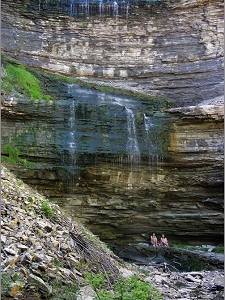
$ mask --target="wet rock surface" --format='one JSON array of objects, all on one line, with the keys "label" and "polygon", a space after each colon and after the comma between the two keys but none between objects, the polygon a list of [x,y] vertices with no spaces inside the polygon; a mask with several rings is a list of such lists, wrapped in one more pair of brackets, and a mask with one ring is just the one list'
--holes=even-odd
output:
[{"label": "wet rock surface", "polygon": [[111,249],[120,257],[127,261],[135,263],[139,265],[149,265],[158,267],[170,271],[177,271],[184,272],[189,271],[214,270],[223,269],[224,265],[224,255],[219,253],[213,252],[214,246],[210,245],[194,246],[186,246],[186,249],[179,248],[179,246],[170,245],[167,247],[160,246],[154,247],[151,245],[144,243],[140,243],[136,245],[131,245],[121,246],[114,244],[110,245]]},{"label": "wet rock surface", "polygon": [[180,273],[174,272],[169,272],[163,271],[163,267],[157,270],[151,267],[142,267],[143,271],[144,270],[150,271],[150,276],[146,280],[153,281],[160,291],[162,291],[164,300],[175,299],[185,300],[200,299],[213,299],[222,300],[224,296],[224,273],[221,271],[209,271]]},{"label": "wet rock surface", "polygon": [[[140,108],[135,116],[138,145],[145,156],[135,164],[130,163],[126,147],[128,140],[127,117],[123,106],[113,107],[108,103],[104,107],[107,113],[103,115],[100,107],[92,101],[90,106],[84,104],[75,98],[66,103],[62,100],[53,105],[42,101],[32,102],[28,107],[26,98],[19,102],[14,96],[14,101],[7,100],[3,107],[2,130],[2,144],[8,144],[9,139],[13,139],[16,146],[20,149],[23,156],[35,163],[33,167],[9,166],[23,180],[39,189],[71,214],[79,218],[96,234],[106,241],[121,240],[126,244],[132,242],[146,242],[149,237],[149,230],[166,232],[170,240],[181,242],[221,243],[223,239],[223,226],[224,222],[223,207],[224,176],[223,167],[223,128],[224,109],[220,98],[210,100],[211,105],[203,105],[168,109],[168,113],[174,118],[170,120],[152,115],[150,110],[143,112]],[[143,114],[148,112],[151,125],[150,131],[145,131]],[[32,118],[24,123],[20,118],[21,111]],[[70,128],[69,124],[75,110],[74,127]],[[10,110],[14,117],[13,122],[9,115],[4,115],[5,110]],[[94,92],[80,88],[83,93],[87,93],[89,98]],[[106,94],[105,97],[111,97],[122,103],[123,99]],[[170,157],[163,159],[160,155],[167,152]],[[111,124],[113,130],[106,129],[105,124]],[[71,153],[70,143],[74,143],[75,147]],[[139,108],[140,102],[134,101],[135,105]],[[76,138],[70,139],[74,131]],[[72,103],[75,107],[70,111]],[[154,152],[159,148],[161,152]],[[71,159],[73,153],[75,158]]]},{"label": "wet rock surface", "polygon": [[[19,180],[3,166],[1,172],[2,199],[1,208],[1,237],[2,241],[1,256],[1,267],[3,276],[9,274],[11,284],[9,288],[9,296],[1,299],[15,299],[36,300],[35,292],[39,291],[39,298],[44,299],[52,294],[52,286],[55,280],[61,280],[66,285],[71,283],[79,286],[81,290],[81,294],[78,299],[88,299],[93,300],[94,294],[92,289],[87,287],[82,286],[82,271],[78,269],[79,262],[83,261],[90,265],[90,258],[83,253],[76,243],[77,242],[76,235],[84,236],[90,234],[66,217],[59,207],[53,204],[49,203],[49,207],[55,210],[57,216],[57,221],[52,218],[47,218],[40,208],[41,202],[46,198]],[[212,271],[172,272],[167,269],[164,264],[139,266],[122,262],[118,257],[111,254],[101,247],[94,250],[108,261],[115,272],[120,272],[125,277],[136,273],[143,280],[154,284],[163,293],[163,299],[223,299],[224,293],[224,274],[223,270],[219,269]]]}]

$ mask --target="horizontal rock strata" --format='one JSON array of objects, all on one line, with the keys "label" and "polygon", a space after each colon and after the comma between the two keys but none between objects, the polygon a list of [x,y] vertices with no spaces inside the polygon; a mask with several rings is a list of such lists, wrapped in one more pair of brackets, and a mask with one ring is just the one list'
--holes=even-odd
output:
[{"label": "horizontal rock strata", "polygon": [[[43,135],[37,135],[40,150],[35,154],[30,146],[30,139],[26,150],[31,149],[27,158],[40,163],[36,166],[29,168],[10,166],[23,180],[42,191],[71,214],[77,217],[104,240],[109,241],[117,240],[124,244],[148,240],[150,231],[154,230],[159,234],[164,231],[171,241],[194,243],[222,243],[224,218],[223,205],[223,187],[224,183],[223,162],[223,105],[209,106],[187,107],[171,109],[170,112],[174,119],[170,129],[171,135],[169,148],[170,156],[167,160],[160,159],[150,162],[144,159],[140,164],[130,165],[102,153],[98,153],[98,159],[89,153],[87,148],[76,163],[80,169],[76,175],[58,160],[61,142],[52,145],[43,140]],[[4,138],[11,125],[4,120],[2,134]],[[83,136],[88,125],[85,123]],[[60,115],[57,110],[57,116],[60,120]],[[15,110],[15,107],[11,106],[10,110]]]},{"label": "horizontal rock strata", "polygon": [[141,7],[137,4],[127,19],[121,15],[109,17],[89,16],[78,18],[56,13],[50,10],[38,11],[38,3],[32,14],[32,9],[26,11],[21,0],[11,5],[11,1],[7,0],[2,3],[2,52],[7,54],[31,66],[40,67],[47,70],[71,76],[98,78],[110,80],[115,80],[119,83],[126,82],[127,88],[135,86],[136,91],[165,97],[175,102],[179,105],[192,105],[207,99],[223,95],[223,0],[191,1],[167,1],[168,5],[149,10],[148,6]]},{"label": "horizontal rock strata", "polygon": [[[93,245],[90,240],[85,239],[85,234],[91,236],[91,233],[82,228],[67,218],[56,205],[49,202],[44,196],[28,186],[18,179],[3,166],[1,172],[1,265],[2,299],[29,299],[32,295],[32,299],[44,299],[52,295],[61,299],[65,296],[65,291],[69,292],[68,296],[75,297],[80,300],[85,299],[93,300],[95,295],[92,288],[84,284],[82,270],[79,266],[92,266],[91,257],[83,252],[78,241],[86,241],[90,252]],[[141,274],[139,268],[123,263],[118,263],[118,258],[99,245],[92,254],[98,255],[98,264],[94,261],[95,269],[104,265],[104,259],[115,267],[114,272],[119,271],[122,276],[126,277],[137,274],[141,280],[157,287],[162,293],[164,299],[196,299],[196,295],[200,299],[221,299],[224,295],[224,270],[187,272],[172,272],[163,268],[163,264],[155,265],[142,266],[143,274]],[[56,214],[57,218],[50,218],[46,216],[41,205],[44,200]],[[54,285],[57,281],[64,283],[58,291],[54,290]],[[69,290],[62,290],[70,284],[75,286]],[[80,297],[76,293],[77,287],[80,291]]]}]

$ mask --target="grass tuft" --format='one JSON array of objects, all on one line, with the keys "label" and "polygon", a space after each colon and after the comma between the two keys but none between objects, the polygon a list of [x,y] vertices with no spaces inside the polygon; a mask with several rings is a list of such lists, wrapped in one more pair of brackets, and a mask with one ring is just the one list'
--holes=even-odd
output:
[{"label": "grass tuft", "polygon": [[26,167],[33,167],[35,164],[19,157],[20,153],[20,151],[16,148],[14,148],[10,145],[8,144],[4,146],[3,145],[2,150],[7,152],[7,155],[3,155],[1,156],[2,162],[7,162],[11,164],[21,164],[25,166]]},{"label": "grass tuft", "polygon": [[8,90],[12,87],[13,87],[13,89],[17,88],[24,93],[30,96],[31,99],[33,100],[42,98],[41,88],[39,80],[33,75],[24,68],[26,67],[20,66],[15,66],[9,63],[6,67],[7,76],[3,77],[2,88]]}]

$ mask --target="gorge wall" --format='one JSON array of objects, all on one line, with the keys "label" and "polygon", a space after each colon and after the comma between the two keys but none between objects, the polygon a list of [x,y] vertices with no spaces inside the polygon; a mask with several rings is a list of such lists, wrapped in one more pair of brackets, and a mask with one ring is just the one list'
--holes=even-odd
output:
[{"label": "gorge wall", "polygon": [[91,9],[81,15],[72,15],[68,12],[62,11],[58,12],[53,5],[45,9],[38,6],[38,1],[18,1],[14,2],[7,0],[2,3],[2,52],[15,58],[28,65],[64,74],[69,76],[88,77],[97,79],[114,80],[119,83],[124,82],[127,88],[134,87],[138,91],[167,98],[181,106],[194,105],[204,100],[223,95],[223,35],[224,21],[222,0],[191,0],[159,1],[160,5],[141,4],[137,2],[124,12],[121,7],[117,14],[100,13],[97,5],[95,15],[91,15]]},{"label": "gorge wall", "polygon": [[[165,232],[170,241],[197,243],[223,243],[223,209],[223,106],[176,108],[164,113],[154,111],[139,99],[134,99],[85,90],[80,87],[65,89],[65,83],[56,82],[53,89],[60,95],[56,102],[36,101],[12,95],[5,99],[2,108],[2,145],[9,144],[19,149],[22,157],[34,163],[33,167],[12,166],[8,167],[27,183],[38,188],[72,215],[77,217],[105,241],[119,241],[123,243],[148,241],[150,231]],[[30,66],[70,76],[86,78],[97,81],[122,85],[125,90],[131,88],[150,95],[163,97],[174,102],[176,107],[200,104],[204,100],[223,96],[223,0],[190,0],[158,1],[163,5],[134,4],[127,13],[102,14],[86,12],[81,15],[71,15],[53,6],[38,9],[38,1],[13,1],[5,0],[2,4],[2,52]],[[62,97],[60,89],[64,89]]]},{"label": "gorge wall", "polygon": [[224,112],[223,105],[175,108],[163,113],[158,112],[154,113],[139,100],[102,93],[92,89],[81,88],[77,85],[69,86],[68,99],[64,98],[53,103],[44,101],[33,101],[28,103],[26,99],[13,97],[2,106],[2,145],[10,144],[20,150],[20,156],[35,164],[31,166],[12,165],[8,167],[27,183],[41,191],[66,210],[70,216],[77,218],[105,241],[125,244],[148,241],[150,232],[155,231],[158,235],[164,231],[171,242],[198,243],[222,243],[224,218],[223,209],[223,140]]}]

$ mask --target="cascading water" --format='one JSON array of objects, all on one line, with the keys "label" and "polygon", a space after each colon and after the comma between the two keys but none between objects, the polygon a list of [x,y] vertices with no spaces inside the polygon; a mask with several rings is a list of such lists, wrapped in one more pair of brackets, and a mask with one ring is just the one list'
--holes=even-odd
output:
[{"label": "cascading water", "polygon": [[[76,181],[79,174],[77,163],[77,152],[76,133],[76,127],[75,108],[75,100],[73,99],[74,100],[70,103],[69,108],[70,113],[68,123],[68,139],[67,143],[68,151],[68,158],[67,162],[66,162],[69,173],[68,184],[68,189],[70,186],[74,186]],[[70,90],[70,84],[68,87],[68,93]]]},{"label": "cascading water", "polygon": [[126,147],[127,151],[128,158],[128,162],[131,164],[140,162],[140,152],[138,144],[137,135],[136,131],[135,118],[134,114],[132,110],[126,107],[125,106],[127,117],[127,123],[128,139]]},{"label": "cascading water", "polygon": [[99,2],[99,10],[100,18],[102,16],[103,10],[103,1],[101,0]]},{"label": "cascading water", "polygon": [[[146,4],[149,11],[151,5],[152,6],[163,5],[164,0],[146,0],[142,1],[136,0],[53,0],[45,1],[37,0],[37,5],[35,8],[35,0],[32,3],[32,10],[45,11],[45,13],[50,12],[60,13],[60,14],[64,13],[74,17],[84,16],[89,15],[93,15],[97,16],[99,14],[101,18],[104,15],[116,16],[118,15],[125,16],[127,19],[129,14],[132,14],[133,9],[138,5],[141,4],[141,5]],[[28,9],[29,3],[25,5]]]},{"label": "cascading water", "polygon": [[[158,134],[162,134],[161,129],[162,125],[160,120],[157,124],[159,118],[150,117],[145,114],[146,107],[134,100],[130,98],[99,92],[89,89],[82,88],[75,84],[68,85],[68,93],[74,98],[70,105],[68,121],[69,127],[68,143],[69,161],[71,165],[76,165],[80,155],[84,155],[84,153],[91,153],[98,156],[102,153],[106,153],[114,156],[115,161],[123,163],[128,167],[140,163],[142,157],[148,157],[151,164],[156,163],[163,154],[160,153],[162,140],[157,138]],[[84,133],[84,123],[86,127]]]},{"label": "cascading water", "polygon": [[[148,148],[149,160],[151,163],[156,165],[157,166],[160,160],[158,145],[155,140],[156,139],[158,138],[156,134],[154,134],[155,125],[151,117],[146,116],[146,114],[143,115],[144,120],[144,124],[147,137],[146,140],[146,147]],[[154,140],[154,144],[153,142]]]},{"label": "cascading water", "polygon": [[116,16],[118,13],[118,5],[117,1],[114,1],[113,4],[113,12]]},{"label": "cascading water", "polygon": [[70,105],[70,109],[71,115],[69,119],[69,137],[68,141],[69,147],[69,154],[70,160],[69,160],[72,165],[74,165],[76,162],[76,151],[77,145],[76,147],[75,132],[75,104],[74,99]]}]

